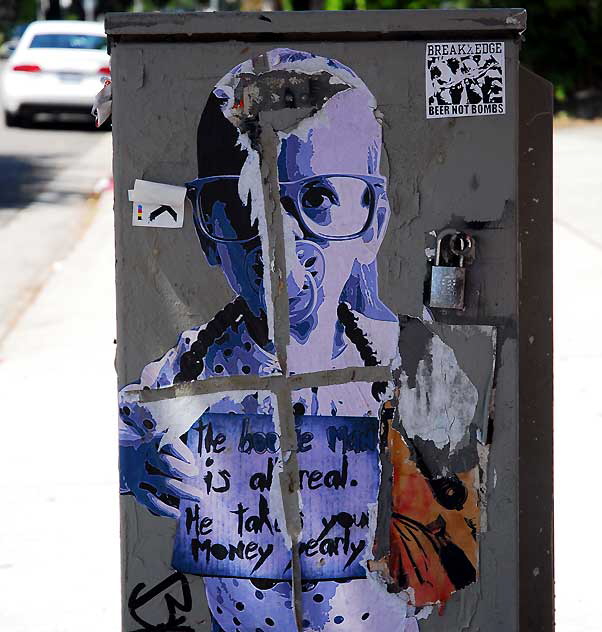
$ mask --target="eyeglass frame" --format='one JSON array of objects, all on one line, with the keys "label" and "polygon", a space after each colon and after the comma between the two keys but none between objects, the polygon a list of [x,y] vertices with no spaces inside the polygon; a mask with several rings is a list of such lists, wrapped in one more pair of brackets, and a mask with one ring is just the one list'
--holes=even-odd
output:
[{"label": "eyeglass frame", "polygon": [[[295,203],[295,213],[286,212],[294,216],[305,233],[315,238],[331,241],[345,241],[354,239],[365,233],[372,224],[378,201],[386,192],[387,177],[367,174],[327,173],[325,174],[316,174],[292,181],[279,181],[281,194],[279,198],[288,197]],[[306,182],[320,178],[333,178],[336,177],[346,177],[363,181],[369,188],[372,198],[368,216],[362,229],[348,236],[331,236],[321,235],[309,227],[304,217],[304,213],[300,209],[300,195],[302,187]],[[235,179],[240,179],[240,175],[223,175],[198,178],[186,183],[187,194],[192,204],[195,223],[206,238],[218,243],[235,244],[243,244],[251,242],[261,237],[257,229],[257,234],[245,239],[229,239],[211,235],[205,225],[199,202],[203,185],[220,180]],[[295,192],[295,196],[282,193],[283,189],[291,189]],[[377,192],[377,186],[383,189]]]}]

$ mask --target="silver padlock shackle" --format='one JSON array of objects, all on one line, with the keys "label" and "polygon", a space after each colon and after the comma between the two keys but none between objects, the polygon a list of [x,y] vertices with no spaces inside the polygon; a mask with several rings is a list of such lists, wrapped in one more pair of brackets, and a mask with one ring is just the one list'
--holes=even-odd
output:
[{"label": "silver padlock shackle", "polygon": [[[474,241],[471,236],[456,229],[449,228],[438,232],[436,246],[435,265],[439,266],[441,262],[441,245],[444,238],[450,237],[449,250],[459,258],[459,267],[463,267],[465,257],[474,251]],[[461,248],[457,248],[454,242],[454,237],[458,237],[461,243],[464,244]]]}]

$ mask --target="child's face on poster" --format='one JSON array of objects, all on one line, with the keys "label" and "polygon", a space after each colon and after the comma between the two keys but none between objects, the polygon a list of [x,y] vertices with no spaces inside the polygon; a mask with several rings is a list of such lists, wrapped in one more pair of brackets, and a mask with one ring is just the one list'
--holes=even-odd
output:
[{"label": "child's face on poster", "polygon": [[[386,230],[389,214],[385,180],[378,175],[381,146],[381,129],[367,96],[358,90],[350,89],[338,93],[329,100],[318,113],[289,133],[281,134],[277,164],[270,167],[277,169],[287,258],[287,281],[291,321],[297,323],[315,315],[323,304],[335,308],[355,265],[370,265],[375,260]],[[244,298],[253,311],[266,310],[263,288],[264,272],[257,214],[265,210],[254,208],[251,196],[241,195],[238,179],[230,179],[206,184],[201,199],[205,222],[220,237],[230,239],[237,237],[243,241],[221,241],[203,244],[209,263],[221,266],[233,290]]]}]

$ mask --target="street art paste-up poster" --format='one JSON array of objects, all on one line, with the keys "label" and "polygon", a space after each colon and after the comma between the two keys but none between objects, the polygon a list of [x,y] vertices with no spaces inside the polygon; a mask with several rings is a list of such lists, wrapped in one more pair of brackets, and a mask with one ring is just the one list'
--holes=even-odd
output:
[{"label": "street art paste-up poster", "polygon": [[[274,512],[274,489],[278,490],[279,454],[280,436],[274,430],[272,417],[268,415],[241,415],[207,413],[196,423],[188,434],[193,449],[201,458],[204,472],[190,482],[199,490],[200,502],[185,501],[179,505],[186,518],[180,521],[175,543],[173,565],[179,570],[206,576],[237,577],[290,580],[292,573],[292,558],[280,516]],[[364,577],[366,572],[361,563],[370,540],[368,507],[376,502],[379,484],[379,472],[377,455],[378,419],[370,418],[303,416],[295,417],[295,430],[298,436],[299,489],[302,508],[302,540],[298,547],[302,575],[305,580]],[[216,477],[212,466],[217,462],[221,465]],[[232,540],[223,539],[226,534],[234,535]]]},{"label": "street art paste-up poster", "polygon": [[494,115],[506,113],[504,42],[443,42],[426,44],[426,118],[437,118]]},{"label": "street art paste-up poster", "polygon": [[[120,488],[154,516],[173,521],[176,531],[170,556],[174,573],[155,592],[181,581],[182,595],[170,604],[170,623],[198,597],[187,588],[185,576],[201,576],[213,632],[376,630],[417,632],[420,620],[455,593],[478,580],[478,538],[485,526],[486,440],[494,367],[495,331],[492,327],[436,325],[393,313],[379,297],[377,257],[391,213],[386,180],[380,169],[383,125],[374,96],[356,73],[339,61],[302,51],[278,48],[246,61],[226,73],[209,95],[198,125],[198,178],[185,184],[195,220],[184,225],[195,231],[206,263],[221,268],[235,296],[227,305],[216,305],[213,319],[183,332],[163,357],[144,366],[139,380],[120,390]],[[463,343],[485,358],[486,371],[462,366],[453,349]],[[145,602],[139,576],[128,602],[132,611]]]}]

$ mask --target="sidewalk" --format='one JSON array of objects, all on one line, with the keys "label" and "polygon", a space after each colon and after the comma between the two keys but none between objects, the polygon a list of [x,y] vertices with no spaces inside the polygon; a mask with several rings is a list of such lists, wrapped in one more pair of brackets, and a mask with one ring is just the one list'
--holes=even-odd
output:
[{"label": "sidewalk", "polygon": [[555,179],[554,264],[555,388],[555,507],[557,632],[599,632],[601,628],[597,588],[602,560],[602,552],[597,543],[597,526],[602,514],[597,497],[602,438],[602,406],[600,378],[602,347],[597,329],[598,316],[602,307],[602,124],[588,124],[556,130],[555,136]]},{"label": "sidewalk", "polygon": [[4,502],[0,524],[0,631],[12,632],[116,632],[120,629],[119,612],[120,587],[116,413],[116,381],[113,369],[115,328],[112,190],[99,198],[92,223],[68,258],[54,264],[52,272],[42,290],[0,346],[0,381],[2,385],[3,453],[0,463],[0,494]]}]

